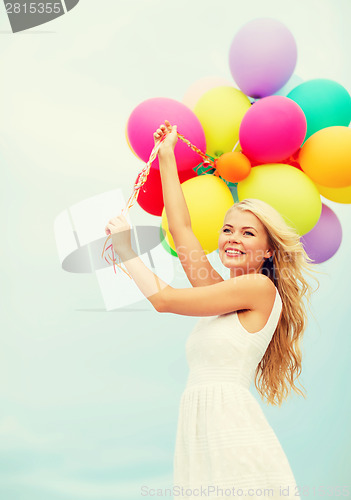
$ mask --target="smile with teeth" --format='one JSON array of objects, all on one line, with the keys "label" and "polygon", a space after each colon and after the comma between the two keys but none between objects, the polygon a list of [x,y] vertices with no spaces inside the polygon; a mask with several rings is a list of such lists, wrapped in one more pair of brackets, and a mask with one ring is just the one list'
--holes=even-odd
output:
[{"label": "smile with teeth", "polygon": [[244,253],[240,251],[234,250],[225,250],[225,253],[228,255],[234,256],[239,255],[243,255]]}]

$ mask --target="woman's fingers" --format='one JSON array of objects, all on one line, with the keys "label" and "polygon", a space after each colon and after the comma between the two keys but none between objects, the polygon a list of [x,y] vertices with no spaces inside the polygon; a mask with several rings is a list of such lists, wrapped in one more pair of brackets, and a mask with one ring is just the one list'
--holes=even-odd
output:
[{"label": "woman's fingers", "polygon": [[165,123],[160,125],[158,129],[155,131],[154,136],[155,140],[157,140],[159,139],[167,133],[171,133],[173,130],[173,128],[168,120],[165,120]]},{"label": "woman's fingers", "polygon": [[157,132],[162,132],[160,133],[167,131],[165,130],[169,129],[170,125],[168,121],[166,119],[165,124],[161,124],[159,128],[158,130],[157,128]]},{"label": "woman's fingers", "polygon": [[168,130],[171,131],[172,129],[172,127],[169,121],[167,120],[165,120],[165,124],[166,124]]}]

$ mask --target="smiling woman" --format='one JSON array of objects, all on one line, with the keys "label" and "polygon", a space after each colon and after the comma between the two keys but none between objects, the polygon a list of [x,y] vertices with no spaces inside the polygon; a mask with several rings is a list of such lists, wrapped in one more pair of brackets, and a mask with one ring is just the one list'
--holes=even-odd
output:
[{"label": "smiling woman", "polygon": [[[230,268],[230,277],[233,278],[245,274],[254,274],[259,273],[264,264],[265,259],[272,257],[272,247],[269,243],[266,229],[260,219],[251,212],[247,210],[238,210],[241,205],[235,204],[226,214],[224,224],[220,232],[218,244],[219,255],[225,266]],[[223,262],[226,257],[226,262],[232,261],[232,265]]]},{"label": "smiling woman", "polygon": [[[159,160],[166,214],[179,259],[193,287],[178,289],[169,286],[147,268],[130,248],[122,248],[122,238],[116,237],[116,252],[124,257],[126,267],[140,289],[159,312],[201,317],[190,334],[186,344],[186,354],[189,367],[188,381],[181,397],[174,460],[174,485],[195,489],[207,485],[222,487],[235,484],[237,488],[271,489],[273,498],[280,498],[284,487],[284,498],[294,498],[298,492],[293,473],[281,445],[249,389],[253,381],[262,398],[266,398],[268,403],[281,405],[291,390],[304,395],[293,383],[301,370],[301,352],[299,343],[306,326],[307,314],[301,298],[306,294],[310,298],[311,288],[304,276],[305,271],[313,277],[311,261],[304,250],[297,232],[287,225],[281,215],[272,207],[261,200],[247,199],[234,204],[226,213],[218,240],[219,257],[224,266],[230,270],[230,279],[225,280],[213,269],[192,230],[190,217],[178,178],[174,150],[177,139],[176,128],[166,121],[154,134],[155,142],[164,139],[159,151]],[[119,219],[114,222],[125,229],[125,220]],[[112,221],[111,232],[118,232]]]}]

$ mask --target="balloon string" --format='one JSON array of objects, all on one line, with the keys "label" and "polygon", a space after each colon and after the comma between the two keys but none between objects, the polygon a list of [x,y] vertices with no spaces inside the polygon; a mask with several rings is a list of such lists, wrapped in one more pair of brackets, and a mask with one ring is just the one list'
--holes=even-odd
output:
[{"label": "balloon string", "polygon": [[[140,189],[146,181],[150,171],[151,165],[157,156],[159,150],[162,143],[165,139],[167,135],[164,135],[159,142],[156,143],[151,153],[148,161],[139,174],[134,184],[133,191],[121,213],[123,215],[127,214],[129,210],[136,202],[139,194]],[[211,166],[202,173],[204,173],[215,168],[215,162],[209,156],[204,153],[181,134],[178,131],[177,136],[195,152],[203,158],[203,163]],[[113,244],[110,244],[106,249],[106,245],[111,237],[111,233],[107,238],[105,242],[101,256],[104,259],[109,263],[104,253],[111,249],[112,257],[108,256],[108,257],[113,263],[115,275],[116,273],[116,265],[132,279],[129,273],[121,267],[121,262],[119,256],[118,257],[119,262],[117,264],[114,254]],[[215,173],[218,175],[216,170]]]},{"label": "balloon string", "polygon": [[232,150],[233,153],[239,144],[239,139]]}]

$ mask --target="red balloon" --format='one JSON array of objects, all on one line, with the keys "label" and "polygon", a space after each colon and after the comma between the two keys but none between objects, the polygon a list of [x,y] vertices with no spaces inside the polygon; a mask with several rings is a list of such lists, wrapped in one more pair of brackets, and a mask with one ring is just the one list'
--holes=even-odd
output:
[{"label": "red balloon", "polygon": [[290,165],[302,171],[303,171],[299,163],[295,161],[291,161],[289,158],[287,161],[281,162],[289,165]]},{"label": "red balloon", "polygon": [[283,163],[285,163],[295,167],[302,171],[303,171],[298,161],[298,159],[301,148],[299,148],[296,152],[291,155],[288,159],[282,162]]},{"label": "red balloon", "polygon": [[[151,214],[157,216],[161,216],[164,205],[161,177],[159,169],[150,168],[150,171],[145,182],[139,191],[137,202],[142,209]],[[197,176],[196,172],[191,169],[188,170],[178,171],[179,180],[181,184],[189,179]]]},{"label": "red balloon", "polygon": [[[303,171],[298,161],[299,151],[300,153],[301,148],[299,148],[296,152],[292,154],[289,158],[285,160],[280,162],[280,163],[287,164],[293,166],[298,169],[302,171]],[[263,164],[262,162],[254,161],[251,162],[251,167],[255,167]]]}]

